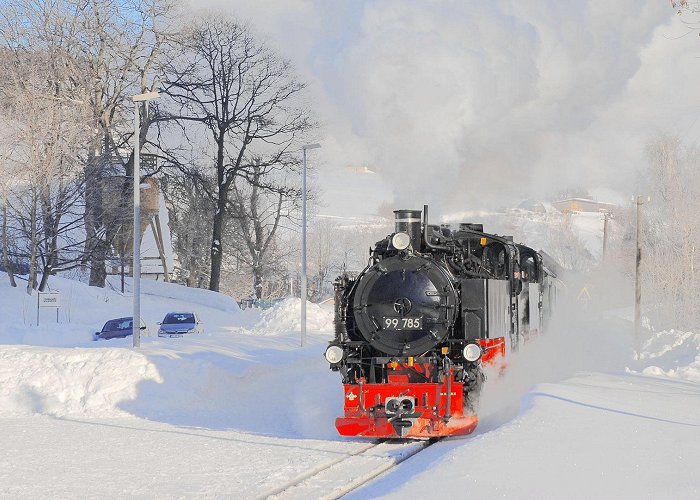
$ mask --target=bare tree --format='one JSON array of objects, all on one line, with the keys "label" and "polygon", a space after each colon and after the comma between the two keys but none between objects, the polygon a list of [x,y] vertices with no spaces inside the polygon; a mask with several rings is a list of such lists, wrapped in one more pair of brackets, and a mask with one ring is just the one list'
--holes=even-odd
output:
[{"label": "bare tree", "polygon": [[683,146],[677,137],[661,137],[649,145],[647,149],[650,161],[649,185],[645,186],[650,195],[650,201],[644,204],[642,260],[643,287],[647,311],[652,320],[662,323],[664,327],[693,328],[700,319],[698,269],[700,262],[700,180],[696,174],[700,163],[700,151],[696,148]]},{"label": "bare tree", "polygon": [[316,220],[310,229],[309,236],[309,267],[313,278],[310,287],[311,301],[316,302],[321,300],[332,291],[332,279],[341,272],[348,248],[343,245],[343,234],[336,221],[325,219]]},{"label": "bare tree", "polygon": [[[92,112],[91,122],[94,132],[89,142],[90,146],[86,160],[86,226],[92,247],[86,249],[90,257],[90,285],[104,286],[106,275],[105,262],[113,237],[128,217],[132,186],[130,180],[133,175],[133,156],[122,157],[121,151],[130,149],[127,142],[131,135],[130,129],[132,110],[127,95],[153,90],[157,83],[154,72],[158,70],[159,58],[166,34],[161,27],[167,12],[167,4],[156,0],[129,0],[125,1],[103,0],[64,0],[74,13],[75,36],[70,40],[76,59],[83,62],[87,69],[88,84],[87,94]],[[119,218],[105,212],[103,200],[104,178],[123,174],[125,180],[120,190]],[[142,109],[139,140],[143,146],[152,120],[147,106]]]},{"label": "bare tree", "polygon": [[206,150],[207,164],[200,166],[200,170],[211,172],[216,181],[214,187],[207,195],[216,208],[213,217],[210,252],[211,267],[209,289],[219,291],[225,246],[225,220],[229,203],[229,195],[237,178],[249,176],[259,179],[271,169],[290,168],[299,163],[297,158],[291,154],[300,136],[312,126],[307,113],[299,99],[305,86],[294,78],[289,63],[255,40],[248,29],[237,22],[220,17],[210,17],[196,21],[178,42],[182,46],[181,56],[173,60],[168,70],[165,91],[176,105],[171,117],[184,124],[198,124],[209,146]]},{"label": "bare tree", "polygon": [[7,197],[5,185],[3,187],[2,193],[3,197],[3,201],[2,228],[2,232],[1,236],[2,240],[2,260],[3,266],[8,276],[10,285],[13,287],[17,286],[15,281],[14,268],[9,256],[10,248],[8,237],[8,220]]},{"label": "bare tree", "polygon": [[[81,158],[85,169],[85,195],[86,263],[90,261],[90,285],[104,286],[106,274],[105,261],[118,225],[122,224],[127,214],[132,186],[127,180],[131,177],[133,161],[131,153],[123,155],[123,151],[130,151],[127,142],[131,136],[133,109],[126,100],[128,95],[152,90],[167,33],[163,29],[170,3],[158,0],[55,0],[48,2],[18,0],[3,5],[0,15],[0,33],[7,47],[13,50],[23,49],[27,52],[49,48],[61,54],[59,61],[73,75],[70,84],[82,90],[82,95],[74,97],[87,106],[90,111],[85,118],[86,129],[83,141],[87,146]],[[103,190],[115,187],[113,182],[105,183],[105,178],[117,176],[125,180],[119,188],[121,203],[116,212],[104,210]],[[153,120],[146,108],[142,113],[140,140],[145,143],[146,133]]]},{"label": "bare tree", "polygon": [[264,165],[253,164],[248,169],[246,178],[239,178],[232,185],[230,212],[231,218],[230,228],[234,235],[232,249],[237,259],[246,264],[253,272],[253,295],[259,299],[263,297],[263,278],[266,273],[266,265],[271,263],[268,258],[275,241],[278,230],[283,222],[291,220],[293,213],[297,210],[300,191],[292,187],[286,187],[284,182],[277,186],[263,186],[262,183],[266,170]]},{"label": "bare tree", "polygon": [[[8,204],[8,199],[10,191],[10,187],[13,182],[14,172],[8,159],[14,147],[13,140],[13,135],[7,126],[4,130],[0,131],[0,195],[2,198],[2,262],[4,269],[8,276],[11,287],[16,287],[15,274],[15,267],[10,258],[11,246],[10,236],[8,232],[8,221],[9,217]],[[2,109],[2,116],[6,114],[8,107],[3,98],[0,102],[0,109]],[[6,53],[0,51],[0,57],[4,58]]]},{"label": "bare tree", "polygon": [[688,0],[668,0],[672,8],[678,9],[677,12],[680,16],[685,9],[692,12],[698,12],[698,2],[690,2],[690,6]]},{"label": "bare tree", "polygon": [[164,176],[163,185],[166,201],[169,208],[169,218],[173,239],[174,250],[178,257],[181,277],[188,286],[202,288],[208,286],[209,260],[209,252],[212,220],[216,208],[205,193],[204,184],[211,190],[212,180],[185,174]]},{"label": "bare tree", "polygon": [[[51,44],[37,44],[32,49],[24,46],[7,47],[0,55],[4,63],[0,95],[6,120],[13,125],[3,136],[3,166],[12,175],[12,183],[6,183],[5,199],[19,225],[13,232],[25,235],[29,267],[28,294],[38,285],[43,290],[49,277],[59,263],[59,244],[65,255],[70,232],[75,228],[79,215],[71,211],[82,197],[79,155],[84,150],[83,139],[87,131],[85,103],[79,98],[83,90],[66,53],[62,48]],[[42,280],[37,282],[40,259]],[[6,215],[3,230],[8,233]]]}]

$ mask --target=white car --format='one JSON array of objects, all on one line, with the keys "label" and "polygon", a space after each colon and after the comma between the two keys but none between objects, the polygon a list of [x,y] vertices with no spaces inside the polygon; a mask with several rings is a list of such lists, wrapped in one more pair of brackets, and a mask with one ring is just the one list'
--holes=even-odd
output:
[{"label": "white car", "polygon": [[158,337],[180,337],[191,334],[199,334],[203,333],[203,324],[196,313],[192,312],[171,312],[167,313],[163,321],[158,323],[160,326],[158,332]]}]

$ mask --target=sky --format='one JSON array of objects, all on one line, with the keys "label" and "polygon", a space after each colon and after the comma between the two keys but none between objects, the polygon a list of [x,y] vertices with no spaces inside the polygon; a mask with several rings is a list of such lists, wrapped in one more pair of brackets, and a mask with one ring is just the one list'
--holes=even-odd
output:
[{"label": "sky", "polygon": [[[210,0],[206,5],[249,23],[259,35],[293,63],[300,77],[309,83],[309,93],[315,113],[322,125],[313,141],[324,146],[310,155],[316,183],[323,192],[321,212],[341,216],[374,214],[383,207],[416,208],[429,203],[437,212],[517,206],[525,198],[551,199],[563,190],[583,188],[606,197],[630,198],[646,171],[645,145],[658,135],[677,135],[692,145],[700,135],[700,38],[664,0],[577,1],[545,0],[514,1],[448,0]],[[360,173],[358,167],[367,167],[372,173]]]}]

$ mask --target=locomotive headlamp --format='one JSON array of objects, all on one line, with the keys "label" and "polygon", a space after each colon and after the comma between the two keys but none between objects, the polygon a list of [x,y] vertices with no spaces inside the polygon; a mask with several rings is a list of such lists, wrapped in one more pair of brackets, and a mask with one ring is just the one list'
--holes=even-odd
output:
[{"label": "locomotive headlamp", "polygon": [[462,352],[464,357],[466,361],[471,362],[475,362],[480,359],[482,354],[482,350],[481,346],[475,343],[469,343],[464,347]]},{"label": "locomotive headlamp", "polygon": [[410,236],[408,234],[401,232],[397,232],[399,233],[394,234],[391,240],[392,246],[397,250],[401,251],[406,249],[410,246],[411,242]]},{"label": "locomotive headlamp", "polygon": [[328,362],[332,364],[337,364],[342,360],[344,356],[344,352],[342,347],[336,345],[332,345],[327,348],[325,353],[325,357]]}]

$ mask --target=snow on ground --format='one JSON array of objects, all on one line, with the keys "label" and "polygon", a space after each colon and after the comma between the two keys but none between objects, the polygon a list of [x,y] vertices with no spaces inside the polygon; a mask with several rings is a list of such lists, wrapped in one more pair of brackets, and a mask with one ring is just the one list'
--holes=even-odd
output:
[{"label": "snow on ground", "polygon": [[691,332],[683,332],[672,330],[652,333],[643,346],[643,351],[640,357],[640,361],[645,367],[642,372],[647,375],[666,376],[700,383],[700,334]]},{"label": "snow on ground", "polygon": [[78,348],[59,351],[46,347],[4,346],[0,348],[0,417],[42,414],[60,417],[77,414],[95,416],[123,416],[127,414],[118,407],[123,402],[136,398],[138,385],[146,381],[163,382],[155,366],[142,354],[121,349],[94,349]]},{"label": "snow on ground", "polygon": [[381,496],[396,498],[431,496],[440,491],[443,495],[476,498],[562,498],[573,499],[608,498],[613,499],[654,498],[697,499],[700,494],[700,483],[696,471],[700,454],[700,387],[696,384],[643,376],[583,373],[556,384],[539,384],[525,397],[520,415],[494,429],[488,421],[468,440],[450,440],[439,443],[401,465],[390,474],[354,494],[349,498],[367,498]]},{"label": "snow on ground", "polygon": [[[250,332],[261,335],[280,334],[292,331],[300,331],[301,325],[300,313],[301,303],[301,299],[293,298],[288,298],[283,301],[273,308],[263,311],[260,316],[260,320],[252,328]],[[333,316],[333,311],[332,306],[323,308],[315,304],[307,303],[307,329],[311,331],[323,331],[332,332]]]},{"label": "snow on ground", "polygon": [[[255,499],[321,464],[360,449],[362,442],[338,437],[332,423],[343,407],[338,374],[329,371],[322,353],[332,333],[332,306],[308,305],[309,331],[307,347],[299,348],[299,300],[286,300],[269,311],[242,310],[224,295],[157,282],[143,282],[142,312],[153,336],[143,338],[141,350],[131,349],[131,339],[92,342],[91,335],[108,318],[131,315],[131,296],[112,290],[95,289],[73,281],[52,277],[51,286],[62,291],[65,303],[56,325],[53,311],[43,312],[37,328],[35,298],[8,286],[4,278],[0,280],[0,492],[0,497],[175,497],[228,496]],[[625,498],[648,497],[699,498],[700,482],[695,471],[700,455],[700,335],[687,332],[659,332],[646,336],[642,355],[636,361],[631,350],[633,336],[628,321],[580,315],[580,307],[563,311],[550,334],[527,343],[502,377],[490,375],[481,402],[481,424],[474,436],[440,442],[353,495],[357,498],[440,493],[447,496],[542,498]],[[158,322],[168,310],[196,310],[205,322],[205,335],[161,340],[154,336]]]},{"label": "snow on ground", "polygon": [[[273,311],[240,310],[232,299],[204,290],[193,290],[167,283],[143,282],[142,312],[153,335],[142,339],[142,349],[132,350],[130,338],[93,342],[91,334],[109,318],[131,315],[131,296],[56,278],[51,285],[65,294],[65,305],[56,324],[55,313],[42,314],[39,327],[34,314],[17,314],[24,305],[29,312],[37,299],[9,286],[3,278],[0,289],[0,412],[0,496],[21,497],[185,496],[239,494],[244,497],[260,495],[322,461],[359,447],[363,443],[339,440],[332,424],[335,414],[343,399],[322,355],[332,327],[332,308],[308,304],[309,344],[300,350],[298,325],[300,301],[286,301]],[[197,310],[205,323],[205,335],[161,340],[154,336],[157,324],[168,310]]]},{"label": "snow on ground", "polygon": [[[57,324],[56,308],[40,308],[37,328],[37,294],[27,295],[23,287],[26,283],[18,279],[18,288],[11,288],[5,275],[0,280],[0,342],[7,344],[19,344],[72,347],[77,346],[92,346],[92,332],[99,331],[108,319],[132,315],[132,297],[130,293],[130,281],[127,277],[126,294],[119,293],[119,279],[113,279],[107,289],[91,287],[76,281],[53,276],[50,281],[51,291],[60,292],[62,306],[59,311]],[[246,317],[232,298],[207,290],[187,288],[176,284],[142,280],[141,313],[151,335],[156,335],[157,323],[170,311],[190,311],[201,312],[205,322],[216,328],[226,325],[240,325],[245,323]],[[116,340],[113,344],[130,345],[131,341]]]},{"label": "snow on ground", "polygon": [[695,379],[700,358],[700,335],[681,332],[647,333],[641,357],[635,361],[631,348],[633,337],[631,329],[625,322],[606,322],[568,309],[549,334],[528,343],[514,359],[503,377],[491,375],[485,387],[480,410],[481,423],[474,435],[465,440],[446,440],[435,445],[349,497],[353,499],[381,497],[402,498],[436,493],[477,498],[615,498],[659,498],[700,499],[700,480],[695,472],[700,459],[700,386]]}]

